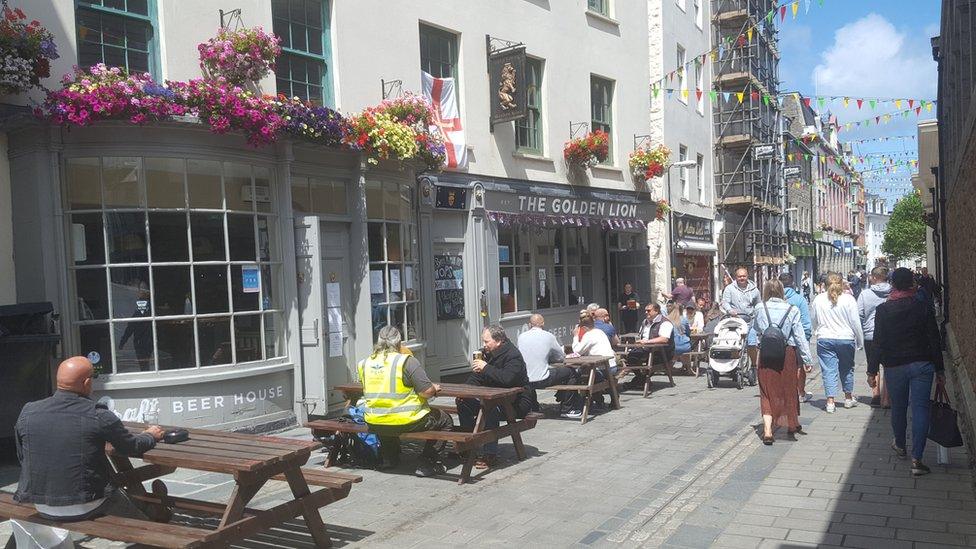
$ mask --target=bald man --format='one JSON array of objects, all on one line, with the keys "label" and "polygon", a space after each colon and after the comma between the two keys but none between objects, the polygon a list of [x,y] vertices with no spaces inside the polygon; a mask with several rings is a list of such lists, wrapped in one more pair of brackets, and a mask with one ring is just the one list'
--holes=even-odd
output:
[{"label": "bald man", "polygon": [[153,448],[165,432],[158,426],[152,426],[139,435],[130,433],[115,414],[91,399],[94,370],[90,361],[83,357],[73,357],[61,362],[57,372],[57,391],[53,396],[26,404],[15,425],[15,439],[17,454],[21,464],[21,474],[14,500],[24,503],[33,503],[40,515],[59,521],[83,520],[93,516],[108,514],[131,515],[132,505],[118,490],[111,490],[108,485],[111,469],[105,453],[105,444],[109,443],[123,455],[137,456]]},{"label": "bald man", "polygon": [[562,362],[565,357],[563,347],[552,333],[545,330],[545,320],[543,315],[537,313],[531,315],[529,319],[529,329],[519,335],[517,346],[522,355],[525,362],[530,384],[534,389],[542,389],[552,385],[565,384],[573,378],[574,374],[573,369],[561,367],[550,368],[549,364]]},{"label": "bald man", "polygon": [[595,320],[595,325],[594,327],[604,332],[613,346],[620,346],[620,341],[617,331],[611,322],[609,311],[604,308],[600,308],[595,311],[593,316]]}]

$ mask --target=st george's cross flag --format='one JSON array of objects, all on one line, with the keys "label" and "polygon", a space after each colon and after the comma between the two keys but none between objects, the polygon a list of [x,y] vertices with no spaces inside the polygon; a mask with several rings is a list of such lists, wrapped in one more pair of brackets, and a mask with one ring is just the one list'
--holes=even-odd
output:
[{"label": "st george's cross flag", "polygon": [[442,136],[445,143],[447,161],[446,168],[464,168],[467,162],[465,138],[458,107],[455,90],[455,82],[453,78],[436,78],[422,70],[422,88],[424,97],[433,105],[433,124]]}]

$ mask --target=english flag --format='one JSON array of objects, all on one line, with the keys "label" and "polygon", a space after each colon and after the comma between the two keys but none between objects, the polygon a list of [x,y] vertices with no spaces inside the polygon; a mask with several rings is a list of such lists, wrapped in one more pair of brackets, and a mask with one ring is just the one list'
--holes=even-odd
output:
[{"label": "english flag", "polygon": [[431,103],[433,107],[433,124],[441,134],[445,143],[447,161],[446,168],[464,168],[467,162],[465,138],[458,107],[455,90],[455,82],[453,78],[436,78],[422,70],[422,86],[423,94]]}]

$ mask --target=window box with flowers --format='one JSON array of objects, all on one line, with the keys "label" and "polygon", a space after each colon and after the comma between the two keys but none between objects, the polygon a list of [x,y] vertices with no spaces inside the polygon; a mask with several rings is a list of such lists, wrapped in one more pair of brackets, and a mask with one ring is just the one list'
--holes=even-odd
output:
[{"label": "window box with flowers", "polygon": [[564,145],[564,158],[569,168],[582,170],[607,161],[609,154],[609,135],[600,129],[578,138],[573,138]]},{"label": "window box with flowers", "polygon": [[241,85],[259,81],[275,68],[274,63],[281,50],[280,46],[281,40],[275,35],[265,33],[261,27],[232,30],[225,28],[219,29],[217,35],[206,42],[198,45],[201,69],[209,78],[217,80],[223,79],[232,84]]},{"label": "window box with flowers", "polygon": [[24,92],[40,85],[40,80],[50,76],[50,61],[59,58],[52,34],[35,19],[26,24],[26,14],[19,8],[9,9],[4,1],[3,17],[0,21],[0,94],[12,94]]},{"label": "window box with flowers", "polygon": [[646,146],[639,147],[630,154],[629,161],[629,166],[632,175],[636,181],[645,182],[653,178],[663,175],[666,165],[670,159],[671,151],[664,144],[660,144],[654,147]]}]

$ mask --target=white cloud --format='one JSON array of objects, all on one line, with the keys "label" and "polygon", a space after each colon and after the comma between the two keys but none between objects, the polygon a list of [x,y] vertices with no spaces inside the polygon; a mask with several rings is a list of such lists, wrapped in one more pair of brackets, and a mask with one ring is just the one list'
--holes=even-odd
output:
[{"label": "white cloud", "polygon": [[814,68],[813,79],[821,95],[840,95],[874,97],[935,98],[937,86],[937,67],[931,56],[931,51],[928,47],[928,36],[916,36],[900,32],[883,16],[872,13],[837,30],[832,45],[821,54],[821,62]]}]

